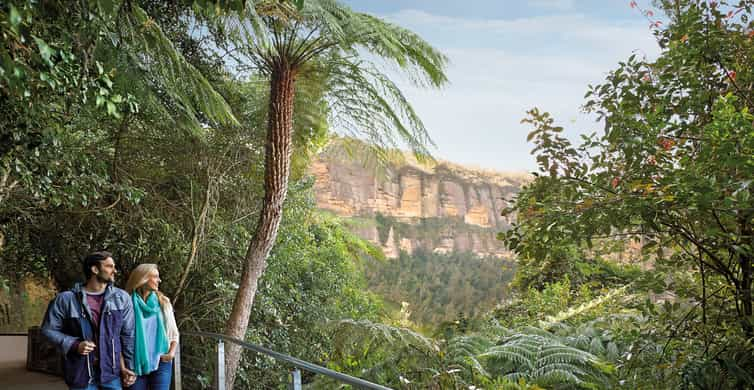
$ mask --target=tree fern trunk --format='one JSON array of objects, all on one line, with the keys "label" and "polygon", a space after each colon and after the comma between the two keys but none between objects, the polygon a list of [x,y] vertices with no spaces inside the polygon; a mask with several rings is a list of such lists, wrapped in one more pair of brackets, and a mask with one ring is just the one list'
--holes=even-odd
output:
[{"label": "tree fern trunk", "polygon": [[[284,61],[275,65],[272,70],[265,163],[264,190],[264,197],[256,231],[247,250],[241,281],[237,292],[225,334],[243,340],[247,330],[250,315],[259,280],[267,265],[266,259],[275,241],[282,216],[283,204],[287,194],[287,186],[290,170],[292,148],[293,106],[295,87],[296,70]],[[228,343],[226,347],[226,389],[232,389],[242,353],[240,346]]]}]

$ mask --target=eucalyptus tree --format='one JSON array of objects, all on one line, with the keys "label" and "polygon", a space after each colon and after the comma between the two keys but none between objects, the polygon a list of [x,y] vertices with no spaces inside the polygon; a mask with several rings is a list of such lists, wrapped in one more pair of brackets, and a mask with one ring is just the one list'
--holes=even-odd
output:
[{"label": "eucalyptus tree", "polygon": [[[418,156],[427,156],[431,141],[423,124],[397,85],[388,77],[387,69],[406,73],[417,86],[439,87],[447,81],[444,71],[447,58],[413,32],[370,15],[354,11],[335,0],[257,0],[248,2],[242,17],[226,18],[222,26],[227,30],[230,44],[227,52],[241,64],[250,64],[252,72],[257,72],[269,79],[269,99],[266,129],[264,195],[256,230],[246,252],[241,279],[225,334],[242,339],[246,332],[259,278],[264,272],[268,255],[275,241],[282,216],[282,207],[285,199],[293,149],[294,101],[298,80],[313,75],[325,76],[327,111],[332,125],[346,132],[359,133],[379,146],[396,146],[402,141]],[[241,351],[235,346],[230,346],[226,368],[228,386],[233,385]]]}]

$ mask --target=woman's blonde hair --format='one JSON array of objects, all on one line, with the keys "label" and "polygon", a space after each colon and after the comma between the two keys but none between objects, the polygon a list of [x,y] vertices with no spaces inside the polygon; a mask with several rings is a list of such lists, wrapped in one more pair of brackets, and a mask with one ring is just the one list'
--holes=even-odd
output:
[{"label": "woman's blonde hair", "polygon": [[[151,273],[158,270],[157,264],[146,263],[139,265],[131,271],[125,289],[130,295],[136,290],[139,294],[142,288],[147,282]],[[165,306],[169,301],[168,297],[159,291],[155,291],[158,297],[161,306]]]}]

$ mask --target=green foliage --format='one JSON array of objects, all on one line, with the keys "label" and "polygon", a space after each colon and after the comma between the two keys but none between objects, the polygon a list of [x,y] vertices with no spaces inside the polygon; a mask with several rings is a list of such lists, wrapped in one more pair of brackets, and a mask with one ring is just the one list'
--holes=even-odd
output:
[{"label": "green foliage", "polygon": [[481,258],[471,253],[455,252],[446,254],[430,253],[418,249],[412,255],[402,252],[398,259],[370,262],[366,270],[369,288],[394,303],[409,302],[412,311],[411,320],[428,330],[434,328],[442,322],[454,319],[459,313],[471,317],[478,316],[495,306],[495,304],[509,295],[508,285],[514,271],[513,264],[496,258]]},{"label": "green foliage", "polygon": [[[353,260],[373,249],[349,233],[335,221],[318,214],[314,208],[310,182],[293,185],[286,206],[286,215],[280,233],[282,237],[271,254],[269,267],[259,285],[259,298],[253,308],[247,340],[308,361],[327,365],[333,350],[333,338],[328,323],[348,318],[376,320],[382,308],[378,299],[365,291],[365,283],[359,264]],[[185,299],[191,302],[217,302],[211,306],[186,306],[181,316],[187,327],[221,332],[230,311],[236,286],[232,282],[237,276],[211,273],[193,281]],[[237,384],[245,388],[264,389],[277,387],[287,376],[289,367],[264,356],[247,352]],[[188,355],[192,357],[188,367],[189,374],[210,374],[199,359],[208,352],[198,341],[192,339]],[[235,274],[240,272],[235,261],[227,264]],[[243,253],[234,253],[232,257],[239,258]]]},{"label": "green foliage", "polygon": [[[748,359],[722,358],[729,350],[748,351],[754,331],[752,290],[754,253],[751,244],[754,219],[751,181],[754,177],[754,117],[752,113],[754,46],[752,40],[751,1],[710,2],[691,0],[661,2],[671,21],[667,28],[654,29],[663,53],[653,62],[633,55],[608,74],[605,83],[588,88],[585,107],[605,124],[603,131],[584,137],[580,145],[572,145],[550,114],[534,109],[524,121],[535,127],[528,138],[533,141],[541,174],[519,194],[512,209],[519,218],[513,229],[501,236],[523,261],[526,275],[536,276],[536,269],[566,270],[601,242],[632,239],[642,247],[640,256],[653,268],[637,277],[629,291],[637,297],[628,304],[643,316],[611,327],[619,350],[628,351],[616,360],[618,376],[628,385],[639,387],[733,387],[747,384],[748,378],[734,373],[752,371]],[[528,276],[523,282],[536,285],[539,281]]]},{"label": "green foliage", "polygon": [[[436,340],[428,339],[408,329],[365,321],[342,321],[335,324],[335,353],[332,357],[331,366],[341,371],[352,373],[391,387],[403,389],[488,388],[500,389],[513,388],[532,389],[545,388],[606,388],[613,378],[614,368],[607,361],[575,342],[573,337],[558,335],[542,329],[529,327],[514,331],[495,325],[481,332],[454,336],[446,340]],[[321,381],[316,386],[333,386],[329,381]],[[595,348],[596,342],[591,342],[591,348]],[[615,348],[614,344],[609,344],[611,349]]]},{"label": "green foliage", "polygon": [[[164,282],[160,288],[174,300],[180,328],[221,331],[227,319],[245,248],[253,231],[262,192],[265,117],[269,98],[254,77],[247,82],[231,81],[223,61],[202,43],[218,38],[209,28],[207,38],[193,35],[190,28],[203,25],[217,12],[216,3],[189,2],[115,2],[112,8],[102,9],[99,2],[14,2],[0,7],[0,26],[3,37],[0,55],[2,69],[23,69],[17,72],[0,72],[0,253],[0,281],[11,290],[19,289],[21,276],[52,277],[60,290],[81,279],[80,258],[89,251],[104,248],[115,253],[121,286],[136,263],[157,262]],[[259,287],[264,296],[254,308],[249,339],[315,362],[325,361],[330,351],[329,332],[323,327],[329,320],[376,318],[382,304],[366,290],[358,258],[377,250],[351,235],[335,221],[315,213],[310,181],[303,178],[307,161],[328,138],[328,112],[324,94],[328,84],[320,71],[304,69],[294,116],[296,152],[293,157],[294,172],[282,238],[272,254],[268,276]],[[199,388],[208,383],[211,345],[187,337],[183,348],[185,383]],[[242,382],[268,388],[287,373],[287,369],[267,359],[249,357]]]},{"label": "green foliage", "polygon": [[[444,71],[447,58],[413,32],[370,15],[354,11],[335,0],[310,0],[297,4],[286,1],[274,2],[259,0],[250,2],[244,12],[218,19],[215,24],[216,31],[221,34],[220,49],[234,54],[239,63],[252,64],[255,69],[266,75],[272,74],[280,64],[287,64],[298,73],[297,85],[306,76],[300,72],[308,67],[310,71],[324,76],[327,86],[324,90],[326,94],[331,123],[346,132],[363,135],[370,143],[370,148],[385,158],[387,149],[406,144],[418,157],[427,158],[431,141],[422,122],[402,92],[383,70],[386,64],[405,72],[417,85],[439,87],[447,81]],[[377,61],[363,53],[371,53]]]},{"label": "green foliage", "polygon": [[589,353],[562,343],[555,336],[534,329],[532,333],[520,333],[505,339],[499,344],[490,348],[479,356],[489,359],[493,365],[492,370],[502,373],[504,378],[516,382],[521,378],[528,382],[532,382],[544,386],[559,385],[571,385],[584,388],[600,388],[606,385],[605,373],[609,368],[599,361],[597,357]]},{"label": "green foliage", "polygon": [[[348,372],[371,381],[389,386],[397,387],[418,381],[413,375],[422,376],[420,371],[430,369],[432,359],[439,349],[434,341],[410,329],[382,324],[369,321],[358,321],[346,320],[333,323],[333,354],[330,361],[330,367],[339,371]],[[323,381],[321,387],[328,388],[333,385],[327,381]]]},{"label": "green foliage", "polygon": [[[556,245],[544,258],[524,257],[517,262],[517,270],[512,284],[517,290],[525,291],[530,288],[542,289],[549,283],[560,281],[565,276],[573,283],[574,289],[585,284],[592,288],[606,288],[624,285],[640,276],[641,272],[638,266],[630,264],[619,264],[613,259],[608,260],[595,254],[593,249],[591,254],[573,244],[567,244],[561,247]],[[624,246],[619,246],[617,250],[623,250]],[[601,245],[607,246],[606,242]]]}]

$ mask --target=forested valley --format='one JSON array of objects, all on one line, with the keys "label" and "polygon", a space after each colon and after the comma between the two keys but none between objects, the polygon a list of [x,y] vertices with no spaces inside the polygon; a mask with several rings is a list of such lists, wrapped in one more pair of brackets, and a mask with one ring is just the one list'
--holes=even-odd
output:
[{"label": "forested valley", "polygon": [[[106,248],[116,256],[119,285],[139,263],[158,263],[165,292],[174,303],[179,329],[224,333],[354,376],[399,389],[754,389],[754,113],[754,26],[751,1],[659,0],[653,3],[669,22],[660,24],[648,14],[661,54],[652,60],[635,54],[616,64],[600,84],[585,86],[584,109],[599,118],[595,132],[573,143],[546,107],[532,108],[525,118],[538,168],[501,213],[516,220],[496,238],[516,259],[483,258],[464,252],[439,254],[420,250],[389,260],[378,246],[354,234],[343,219],[318,209],[310,164],[332,139],[359,139],[353,151],[384,162],[399,158],[397,148],[409,148],[419,161],[432,164],[430,133],[390,75],[397,71],[430,90],[447,84],[447,58],[414,32],[330,0],[171,1],[127,0],[44,1],[6,0],[0,8],[0,331],[19,331],[38,324],[49,298],[82,279],[80,259],[90,251]],[[228,384],[237,388],[285,388],[290,368],[266,357],[228,349]],[[206,388],[212,385],[213,345],[185,337],[181,342],[184,387]],[[304,374],[306,388],[338,388],[326,378]],[[402,294],[413,296],[414,304],[400,306]]]}]

